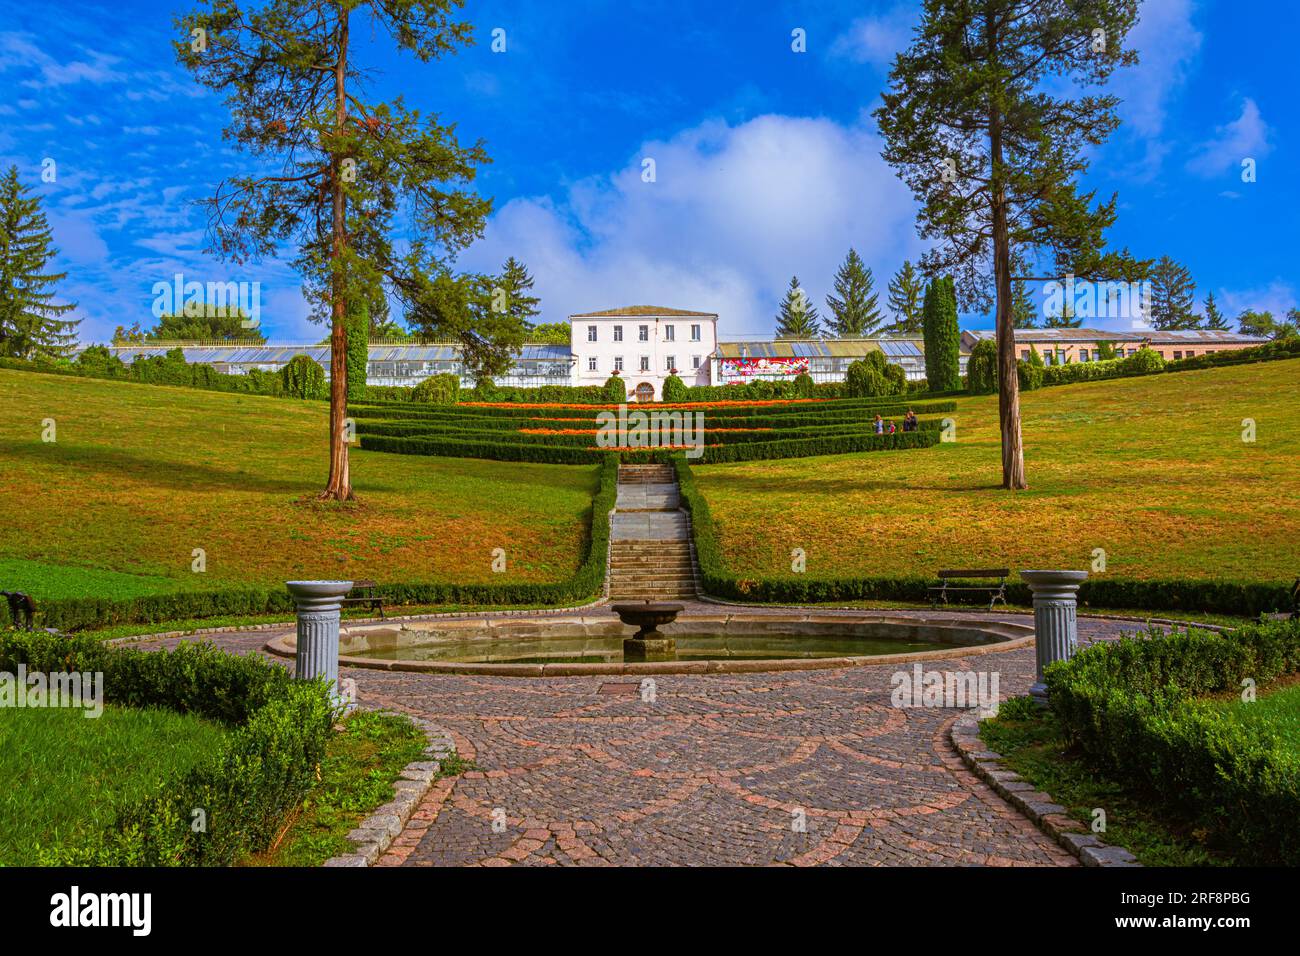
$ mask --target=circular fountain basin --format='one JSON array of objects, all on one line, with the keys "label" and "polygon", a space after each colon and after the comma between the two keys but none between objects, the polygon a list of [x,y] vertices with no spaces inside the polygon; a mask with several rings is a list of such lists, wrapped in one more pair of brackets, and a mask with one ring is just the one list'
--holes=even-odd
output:
[{"label": "circular fountain basin", "polygon": [[[793,611],[786,613],[730,613],[682,615],[659,629],[675,645],[672,659],[640,660],[624,658],[624,642],[632,630],[609,613],[525,617],[513,616],[454,619],[425,619],[345,625],[341,632],[340,661],[341,665],[395,670],[523,676],[557,676],[598,674],[740,672],[840,667],[969,656],[1008,650],[1033,643],[1033,627],[991,620],[831,614]],[[295,636],[288,633],[269,642],[266,649],[288,657],[294,654]]]}]

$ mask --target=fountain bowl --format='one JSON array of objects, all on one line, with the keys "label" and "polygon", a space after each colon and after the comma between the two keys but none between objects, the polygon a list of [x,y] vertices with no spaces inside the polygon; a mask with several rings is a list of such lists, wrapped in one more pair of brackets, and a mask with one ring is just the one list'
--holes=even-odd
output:
[{"label": "fountain bowl", "polygon": [[659,631],[658,626],[672,623],[684,609],[684,605],[669,603],[648,602],[612,605],[611,608],[625,625],[638,627],[638,631],[633,637],[625,638],[623,644],[625,660],[635,660],[666,659],[674,655],[676,648],[675,640]]}]

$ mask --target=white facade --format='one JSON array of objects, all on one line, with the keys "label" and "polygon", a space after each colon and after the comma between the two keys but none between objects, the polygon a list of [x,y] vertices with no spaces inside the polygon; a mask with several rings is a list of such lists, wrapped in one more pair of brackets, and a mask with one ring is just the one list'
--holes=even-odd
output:
[{"label": "white facade", "polygon": [[710,359],[717,347],[716,314],[643,306],[570,316],[574,385],[602,385],[616,371],[627,382],[628,398],[634,400],[661,400],[664,379],[675,372],[687,386],[710,384]]}]

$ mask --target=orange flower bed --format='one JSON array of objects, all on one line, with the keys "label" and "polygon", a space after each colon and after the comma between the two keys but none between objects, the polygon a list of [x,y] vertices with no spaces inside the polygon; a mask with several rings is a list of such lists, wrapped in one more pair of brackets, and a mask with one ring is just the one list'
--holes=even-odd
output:
[{"label": "orange flower bed", "polygon": [[[599,433],[601,429],[562,429],[540,428],[522,428],[517,431],[524,434],[559,435],[590,435]],[[706,429],[712,433],[741,432],[770,432],[776,429],[769,427],[761,428],[718,428]]]},{"label": "orange flower bed", "polygon": [[[764,407],[827,402],[832,399],[802,398],[800,399],[744,400],[723,400],[704,402],[672,403],[623,403],[630,409],[642,409],[651,411],[667,409],[681,409],[727,407]],[[619,408],[619,404],[518,403],[510,402],[459,402],[458,407],[538,409],[589,409],[612,410]]]}]

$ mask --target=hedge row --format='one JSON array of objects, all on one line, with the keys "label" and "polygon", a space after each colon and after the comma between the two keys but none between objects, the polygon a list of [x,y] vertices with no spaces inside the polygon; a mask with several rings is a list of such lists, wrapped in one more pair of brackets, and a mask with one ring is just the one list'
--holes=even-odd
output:
[{"label": "hedge row", "polygon": [[1126,358],[1048,366],[1043,369],[1042,384],[1047,386],[1143,375],[1221,367],[1300,357],[1300,336],[1291,336],[1246,349],[1215,352],[1178,360],[1164,361],[1155,351],[1145,348]]},{"label": "hedge row", "polygon": [[209,644],[183,644],[175,650],[151,652],[112,648],[95,639],[13,631],[0,633],[0,670],[14,672],[21,663],[31,672],[102,672],[105,702],[132,707],[161,707],[218,721],[233,728],[213,753],[185,774],[160,786],[153,795],[119,809],[114,824],[84,845],[42,847],[37,855],[41,865],[100,866],[231,866],[248,854],[269,848],[289,813],[300,804],[316,779],[336,714],[324,682],[293,681],[285,669],[254,655],[227,655]]},{"label": "hedge row", "polygon": [[[691,514],[695,547],[705,592],[719,597],[763,603],[798,604],[837,601],[878,600],[921,602],[929,600],[928,588],[938,583],[934,577],[910,576],[873,576],[817,577],[803,574],[786,577],[740,577],[728,569],[706,501],[698,489],[690,464],[682,456],[673,456],[683,505]],[[1079,591],[1080,604],[1086,607],[1198,612],[1249,616],[1290,607],[1290,590],[1287,584],[1183,580],[1154,581],[1096,577],[1085,582]],[[1007,585],[1007,601],[1026,606],[1033,601],[1028,585],[1016,580]]]},{"label": "hedge row", "polygon": [[[577,604],[593,598],[603,589],[609,531],[608,512],[614,508],[617,480],[617,462],[611,454],[601,456],[600,486],[593,500],[588,547],[579,568],[569,580],[550,583],[521,582],[474,584],[381,582],[377,592],[394,604],[456,604],[460,605]],[[39,626],[69,631],[118,625],[263,614],[291,614],[295,607],[286,589],[249,589],[185,592],[119,599],[89,597],[38,601],[36,622]],[[10,624],[7,605],[0,601],[0,627]],[[581,462],[592,462],[592,457],[582,457]]]},{"label": "hedge row", "polygon": [[1050,702],[1067,735],[1095,766],[1125,779],[1153,794],[1246,863],[1300,865],[1300,764],[1295,755],[1295,741],[1260,723],[1239,721],[1228,714],[1224,705],[1196,698],[1220,692],[1239,693],[1247,678],[1261,684],[1300,671],[1300,620],[1247,626],[1228,633],[1189,631],[1093,644],[1068,661],[1050,665],[1045,674]]},{"label": "hedge row", "polygon": [[[799,404],[784,406],[703,406],[685,409],[671,409],[656,405],[630,406],[628,411],[704,413],[706,418],[729,419],[740,421],[844,418],[857,420],[878,414],[883,417],[900,416],[910,409],[919,415],[952,412],[958,407],[954,401],[905,404],[877,401],[845,400],[832,402]],[[465,406],[439,406],[393,403],[389,405],[354,405],[349,407],[349,414],[356,419],[404,419],[498,421],[544,418],[556,420],[594,421],[599,413],[613,409],[549,408],[492,408]]]}]

